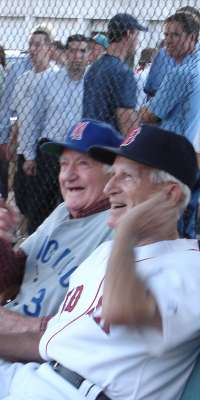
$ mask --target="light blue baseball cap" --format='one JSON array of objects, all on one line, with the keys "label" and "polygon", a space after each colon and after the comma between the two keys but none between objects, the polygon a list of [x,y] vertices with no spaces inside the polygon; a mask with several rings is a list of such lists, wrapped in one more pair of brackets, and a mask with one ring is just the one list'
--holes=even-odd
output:
[{"label": "light blue baseball cap", "polygon": [[94,39],[95,43],[96,43],[100,45],[106,49],[109,47],[109,42],[107,37],[103,34],[99,33],[100,34],[95,35],[93,39]]}]

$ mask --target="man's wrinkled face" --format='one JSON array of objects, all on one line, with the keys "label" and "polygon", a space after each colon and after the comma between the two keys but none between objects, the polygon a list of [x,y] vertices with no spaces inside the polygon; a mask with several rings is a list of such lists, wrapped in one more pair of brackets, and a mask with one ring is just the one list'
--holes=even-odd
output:
[{"label": "man's wrinkled face", "polygon": [[111,206],[110,217],[108,223],[112,228],[116,227],[121,217],[130,209],[137,205],[146,200],[154,193],[159,190],[159,185],[152,182],[150,178],[150,173],[154,170],[151,168],[143,165],[131,160],[118,156],[115,161],[113,165],[113,174],[105,187],[104,192],[109,198]]},{"label": "man's wrinkled face", "polygon": [[84,153],[70,150],[65,150],[60,158],[60,166],[59,181],[62,195],[66,206],[74,218],[81,211],[85,210],[105,197],[103,190],[109,178],[108,172],[103,168],[102,164],[94,160]]},{"label": "man's wrinkled face", "polygon": [[169,55],[175,59],[178,62],[186,55],[190,52],[191,48],[191,42],[193,42],[194,38],[193,39],[193,34],[189,34],[184,31],[181,23],[177,22],[178,21],[175,21],[171,22],[165,23],[164,28],[164,38],[165,36],[164,42],[166,49]]}]

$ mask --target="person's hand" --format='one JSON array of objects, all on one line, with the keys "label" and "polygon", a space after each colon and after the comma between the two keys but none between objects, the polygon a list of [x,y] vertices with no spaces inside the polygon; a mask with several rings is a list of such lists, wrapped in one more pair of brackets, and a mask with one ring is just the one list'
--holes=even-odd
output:
[{"label": "person's hand", "polygon": [[131,245],[144,244],[142,243],[153,242],[168,239],[176,232],[176,225],[179,213],[179,205],[180,201],[175,200],[173,196],[170,193],[170,189],[167,187],[161,191],[153,195],[147,200],[129,210],[120,220],[116,231],[117,235],[127,239]]},{"label": "person's hand", "polygon": [[106,324],[122,324],[133,325],[138,327],[145,326],[151,326],[162,329],[162,322],[156,302],[152,294],[147,291],[143,282],[139,279],[135,270],[135,265],[134,246],[142,245],[157,242],[163,240],[169,240],[177,237],[177,218],[180,211],[179,206],[182,194],[178,191],[172,195],[172,187],[166,187],[160,192],[153,195],[147,200],[131,209],[125,215],[120,218],[108,263],[105,277],[102,310],[102,318]]},{"label": "person's hand", "polygon": [[15,207],[6,203],[1,197],[0,199],[0,239],[7,240],[5,241],[13,242],[14,236],[13,238],[13,234],[15,230],[20,218],[18,209]]},{"label": "person's hand", "polygon": [[16,143],[13,143],[11,142],[6,145],[7,146],[5,152],[5,157],[7,161],[16,161],[16,147],[17,149]]},{"label": "person's hand", "polygon": [[24,173],[28,176],[35,176],[36,174],[36,161],[34,160],[26,160],[23,165],[23,169]]}]

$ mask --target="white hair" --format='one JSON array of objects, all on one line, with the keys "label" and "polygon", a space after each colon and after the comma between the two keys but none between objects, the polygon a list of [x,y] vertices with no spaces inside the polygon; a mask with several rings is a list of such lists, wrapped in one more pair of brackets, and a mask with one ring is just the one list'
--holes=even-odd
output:
[{"label": "white hair", "polygon": [[106,173],[111,174],[113,170],[111,165],[105,164],[103,162],[102,167],[103,171]]},{"label": "white hair", "polygon": [[153,183],[157,184],[165,182],[174,182],[178,184],[183,194],[183,199],[180,204],[180,211],[183,211],[187,206],[190,200],[191,195],[191,191],[188,186],[182,183],[181,181],[170,174],[162,170],[160,170],[154,169],[150,174],[150,179]]}]

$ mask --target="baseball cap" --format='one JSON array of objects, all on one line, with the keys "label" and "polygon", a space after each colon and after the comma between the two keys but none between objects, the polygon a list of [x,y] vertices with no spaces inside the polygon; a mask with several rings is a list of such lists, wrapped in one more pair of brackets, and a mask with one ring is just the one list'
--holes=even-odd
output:
[{"label": "baseball cap", "polygon": [[112,165],[117,155],[121,156],[156,169],[162,170],[170,174],[192,189],[195,183],[198,169],[196,155],[192,144],[183,136],[170,131],[165,130],[155,126],[145,124],[139,128],[132,131],[131,133],[117,149],[109,147],[95,146],[90,149],[89,153],[94,159]]},{"label": "baseball cap", "polygon": [[109,47],[109,42],[107,37],[103,34],[99,33],[100,34],[95,35],[93,38],[95,42],[96,43],[100,45],[106,49]]},{"label": "baseball cap", "polygon": [[108,24],[108,33],[109,41],[120,39],[124,33],[125,33],[129,30],[132,30],[147,31],[147,28],[141,25],[136,18],[129,14],[125,13],[118,13],[120,14],[116,14],[113,18],[112,17]]},{"label": "baseball cap", "polygon": [[94,145],[111,146],[114,148],[119,147],[122,142],[122,135],[109,124],[103,122],[90,119],[82,119],[70,128],[67,132],[63,143],[55,142],[53,141],[41,144],[41,150],[42,150],[52,155],[59,157],[65,149],[69,149],[83,153],[88,153],[89,148]]}]

